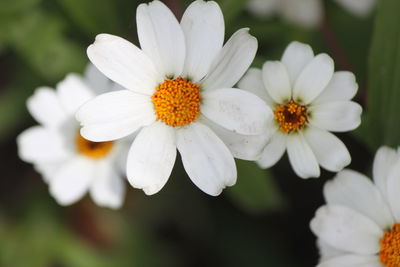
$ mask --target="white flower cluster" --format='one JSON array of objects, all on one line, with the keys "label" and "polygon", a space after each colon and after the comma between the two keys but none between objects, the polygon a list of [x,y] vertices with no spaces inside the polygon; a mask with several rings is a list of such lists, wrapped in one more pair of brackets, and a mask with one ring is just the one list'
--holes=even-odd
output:
[{"label": "white flower cluster", "polygon": [[[261,69],[249,68],[256,54],[257,40],[245,29],[237,30],[224,45],[225,30],[223,14],[217,2],[196,0],[186,10],[180,22],[162,2],[157,0],[138,6],[136,16],[140,48],[126,40],[109,34],[100,34],[86,52],[91,62],[83,76],[70,74],[53,89],[44,87],[37,89],[27,102],[28,110],[40,125],[29,128],[17,137],[20,158],[32,164],[48,184],[50,193],[60,205],[69,205],[81,199],[87,192],[98,205],[113,208],[121,208],[125,194],[125,176],[132,187],[141,189],[149,196],[162,190],[170,176],[179,151],[184,168],[193,183],[202,191],[213,196],[219,195],[223,189],[236,183],[237,173],[234,158],[255,161],[264,169],[275,165],[286,151],[293,170],[301,178],[320,177],[320,167],[339,174],[324,186],[324,194],[327,204],[319,209],[311,222],[311,228],[317,237],[321,255],[319,267],[396,267],[400,266],[400,152],[383,146],[377,153],[373,168],[373,182],[357,172],[342,169],[351,163],[351,156],[343,142],[330,132],[345,132],[353,130],[361,124],[362,107],[351,100],[357,94],[358,86],[354,75],[347,71],[335,72],[333,59],[324,53],[315,55],[310,46],[297,42],[289,43],[280,61],[266,61]],[[321,5],[320,0],[253,0],[249,5],[266,14],[280,10],[288,17],[295,19],[296,8],[303,10],[309,24],[315,20]],[[373,4],[372,0],[337,0],[359,14],[367,12]]]},{"label": "white flower cluster", "polygon": [[114,208],[121,207],[126,189],[122,177],[126,176],[131,186],[143,190],[148,196],[161,190],[169,178],[179,150],[185,170],[192,181],[199,189],[212,196],[218,196],[225,187],[234,185],[238,178],[234,158],[257,161],[263,169],[274,165],[287,149],[290,162],[297,175],[303,178],[320,177],[320,166],[330,171],[340,171],[351,162],[351,157],[344,144],[330,132],[343,132],[355,129],[360,124],[361,106],[351,101],[358,89],[354,75],[349,72],[334,72],[334,61],[326,54],[314,55],[310,46],[297,42],[290,43],[280,61],[267,61],[261,70],[249,68],[256,54],[257,40],[245,29],[240,29],[224,44],[225,27],[223,15],[217,2],[196,0],[187,8],[180,22],[162,2],[155,1],[138,6],[136,17],[140,48],[122,38],[107,34],[100,34],[86,52],[92,64],[84,77],[72,74],[58,84],[56,90],[40,87],[28,101],[28,110],[40,124],[25,131],[18,138],[20,158],[33,164],[49,185],[51,195],[62,205],[68,205],[78,200],[88,191],[97,204]]}]

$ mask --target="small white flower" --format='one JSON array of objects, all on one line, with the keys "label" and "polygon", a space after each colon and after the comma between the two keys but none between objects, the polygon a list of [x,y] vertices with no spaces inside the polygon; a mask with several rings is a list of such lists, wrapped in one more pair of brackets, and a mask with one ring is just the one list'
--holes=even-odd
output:
[{"label": "small white flower", "polygon": [[[287,21],[305,28],[313,28],[318,27],[321,23],[323,15],[323,4],[321,0],[250,0],[248,6],[249,11],[258,16],[263,17],[271,16],[277,14],[283,17]],[[358,16],[365,16],[370,13],[376,2],[376,0],[335,0],[350,12]]]},{"label": "small white flower", "polygon": [[43,87],[36,90],[33,96],[28,99],[27,106],[30,113],[40,124],[26,130],[17,137],[20,158],[27,162],[34,164],[36,170],[43,174],[44,179],[49,185],[49,191],[60,205],[69,205],[79,200],[88,191],[93,199],[98,205],[113,208],[121,207],[125,193],[125,185],[118,167],[118,162],[126,160],[127,150],[122,146],[125,141],[115,142],[103,142],[97,143],[84,139],[79,132],[79,124],[75,119],[75,113],[82,104],[91,99],[100,92],[110,91],[114,87],[112,82],[97,71],[94,66],[90,65],[87,70],[84,78],[75,74],[70,74],[57,85],[57,89]]},{"label": "small white flower", "polygon": [[318,267],[352,267],[356,266],[369,267],[393,267],[400,266],[400,152],[386,147],[381,147],[377,153],[373,165],[373,182],[365,176],[352,170],[343,170],[333,180],[326,183],[324,189],[324,196],[327,204],[319,208],[310,224],[312,230],[318,239],[321,257]]},{"label": "small white flower", "polygon": [[[95,141],[103,141],[116,140],[140,130],[130,149],[127,165],[127,177],[132,186],[143,190],[147,194],[157,193],[166,183],[172,171],[178,148],[185,169],[191,179],[201,190],[211,195],[219,195],[224,187],[235,184],[237,174],[233,155],[243,158],[254,158],[260,151],[260,144],[267,141],[258,135],[267,130],[268,121],[272,118],[272,111],[256,95],[231,87],[242,77],[254,58],[257,48],[257,40],[249,34],[247,29],[238,30],[223,47],[224,33],[224,22],[222,12],[215,2],[194,1],[186,10],[180,23],[166,6],[160,1],[154,1],[147,4],[140,4],[137,10],[137,27],[141,49],[121,38],[106,34],[98,35],[94,44],[88,48],[88,57],[107,77],[128,89],[101,95],[84,105],[76,115],[83,127],[81,133],[85,138]],[[258,146],[239,148],[238,142],[243,144],[247,142],[258,143]],[[220,132],[216,133],[210,127],[215,127]]]},{"label": "small white flower", "polygon": [[261,70],[251,68],[239,83],[239,88],[245,89],[254,93],[261,97],[274,111],[275,116],[272,124],[273,134],[271,141],[265,148],[262,157],[258,162],[261,167],[268,168],[275,164],[287,150],[290,162],[297,175],[303,178],[319,177],[320,173],[319,165],[328,170],[334,172],[339,171],[349,164],[351,160],[350,154],[344,144],[335,136],[328,131],[343,132],[355,129],[360,124],[361,106],[349,100],[356,94],[358,87],[353,74],[349,72],[334,72],[334,62],[327,54],[314,55],[310,46],[297,42],[293,42],[286,48],[281,61],[267,61]]}]

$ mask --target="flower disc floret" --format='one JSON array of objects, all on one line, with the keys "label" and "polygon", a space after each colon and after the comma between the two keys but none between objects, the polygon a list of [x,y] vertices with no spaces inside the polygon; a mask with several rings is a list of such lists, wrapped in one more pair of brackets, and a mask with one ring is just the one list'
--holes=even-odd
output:
[{"label": "flower disc floret", "polygon": [[93,142],[86,139],[81,136],[79,132],[78,132],[76,136],[75,143],[76,141],[76,148],[78,152],[79,153],[87,157],[94,159],[99,159],[104,157],[108,155],[113,147],[113,143],[112,141],[104,142]]},{"label": "flower disc floret", "polygon": [[279,123],[279,128],[282,132],[287,133],[294,131],[297,131],[301,129],[308,123],[307,110],[306,106],[301,105],[293,100],[291,100],[285,104],[277,105],[274,111],[275,120]]},{"label": "flower disc floret", "polygon": [[154,105],[155,112],[157,119],[170,126],[176,127],[177,126],[183,126],[191,123],[195,121],[200,113],[201,96],[200,91],[200,85],[191,82],[183,78],[179,77],[173,80],[168,79],[161,83],[152,96],[152,101]]},{"label": "flower disc floret", "polygon": [[381,247],[379,257],[380,255],[380,260],[385,266],[390,267],[399,267],[400,265],[400,223],[396,223],[391,229],[386,231],[381,241]]}]

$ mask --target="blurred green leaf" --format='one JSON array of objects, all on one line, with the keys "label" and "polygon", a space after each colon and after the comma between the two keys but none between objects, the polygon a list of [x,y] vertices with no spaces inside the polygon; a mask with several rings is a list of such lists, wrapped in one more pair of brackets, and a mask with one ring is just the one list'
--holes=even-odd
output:
[{"label": "blurred green leaf", "polygon": [[1,0],[0,3],[0,16],[6,14],[10,14],[18,12],[29,9],[38,4],[43,0]]},{"label": "blurred green leaf", "polygon": [[400,26],[400,17],[398,13],[400,9],[400,1],[396,0],[381,0],[378,7],[369,61],[369,73],[367,117],[367,141],[374,149],[381,145],[395,146],[399,145],[400,135],[399,110],[400,88]]},{"label": "blurred green leaf", "polygon": [[19,1],[11,0],[2,0],[0,3],[0,54],[4,49],[7,42],[10,38],[10,27],[19,20],[19,14],[30,10],[34,8],[39,5],[42,0],[17,0]]},{"label": "blurred green leaf", "polygon": [[78,26],[83,30],[90,34],[95,35],[101,33],[110,33],[117,34],[119,27],[119,17],[117,13],[116,4],[116,0],[100,0],[102,1],[94,0],[57,0],[76,24]]},{"label": "blurred green leaf", "polygon": [[259,168],[255,162],[239,160],[236,161],[238,172],[238,179],[236,185],[227,189],[226,191],[228,196],[240,207],[245,210],[252,213],[259,213],[278,210],[283,208],[284,205],[283,198],[274,182],[271,172],[268,170],[263,170]]},{"label": "blurred green leaf", "polygon": [[41,82],[28,67],[20,62],[13,62],[10,67],[13,68],[18,67],[10,78],[11,78],[11,82],[0,91],[0,141],[7,140],[6,138],[12,135],[22,124],[26,122],[24,119],[28,117],[29,115],[26,109],[26,100],[32,93],[36,86],[38,86]]},{"label": "blurred green leaf", "polygon": [[224,15],[226,25],[227,24],[228,24],[233,20],[242,12],[245,7],[247,3],[247,0],[219,0],[218,2],[220,5]]},{"label": "blurred green leaf", "polygon": [[26,99],[31,91],[23,87],[17,86],[19,87],[11,87],[6,90],[3,94],[0,94],[0,141],[7,136],[15,130],[17,126],[23,122],[22,117],[27,116],[27,113],[25,107],[25,103]]},{"label": "blurred green leaf", "polygon": [[111,265],[106,265],[106,257],[99,252],[97,252],[77,237],[66,228],[46,210],[39,206],[33,208],[23,221],[16,224],[7,223],[3,222],[0,226],[5,228],[6,235],[2,235],[0,242],[0,247],[3,248],[0,254],[0,265],[12,267],[33,266],[52,266],[57,263],[61,262],[67,266],[79,267],[96,266],[103,267]]},{"label": "blurred green leaf", "polygon": [[35,9],[21,13],[16,21],[10,25],[9,31],[10,37],[10,43],[17,53],[34,69],[43,77],[50,81],[54,82],[60,80],[68,73],[73,71],[78,72],[82,71],[87,61],[84,47],[81,47],[63,35],[64,27],[64,22],[58,17],[49,14],[39,9]]},{"label": "blurred green leaf", "polygon": [[[328,21],[323,31],[325,36],[330,35],[330,38],[337,38],[338,44],[331,43],[330,46],[332,52],[332,46],[337,46],[335,49],[343,52],[343,56],[346,60],[349,66],[344,66],[356,74],[357,80],[360,86],[365,86],[364,83],[366,79],[367,64],[369,49],[369,43],[371,39],[373,22],[372,16],[366,18],[362,18],[355,16],[344,9],[335,2],[333,1],[327,1]],[[335,63],[338,63],[339,58],[337,58]],[[341,59],[342,62],[345,59]]]}]

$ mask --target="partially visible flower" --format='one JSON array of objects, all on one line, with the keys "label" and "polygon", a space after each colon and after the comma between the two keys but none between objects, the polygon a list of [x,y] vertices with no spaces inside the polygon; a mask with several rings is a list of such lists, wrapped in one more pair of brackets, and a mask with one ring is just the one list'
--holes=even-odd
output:
[{"label": "partially visible flower", "polygon": [[[282,18],[290,23],[298,25],[305,28],[317,28],[321,23],[323,15],[323,4],[321,0],[249,0],[248,7],[249,11],[260,17],[268,17],[274,15],[280,15]],[[358,16],[365,16],[369,14],[373,8],[377,0],[335,0],[350,12]]]},{"label": "partially visible flower", "polygon": [[324,189],[324,196],[327,204],[319,208],[310,224],[312,230],[317,237],[321,256],[318,267],[353,267],[357,266],[368,267],[395,267],[400,266],[400,152],[387,147],[381,147],[376,154],[373,166],[373,182],[367,177],[357,172],[350,170],[342,170],[333,180],[326,183]]},{"label": "partially visible flower", "polygon": [[275,164],[287,150],[290,162],[297,175],[303,178],[320,177],[320,165],[329,171],[336,172],[341,170],[350,163],[351,157],[345,145],[334,135],[329,132],[344,132],[352,130],[359,126],[362,109],[360,105],[349,100],[355,96],[358,86],[352,73],[346,71],[334,72],[334,61],[326,54],[320,54],[315,56],[310,46],[297,42],[292,42],[286,49],[280,61],[267,61],[261,70],[251,68],[239,83],[239,88],[245,89],[258,95],[267,103],[274,112],[274,119],[272,124],[273,134],[271,141],[265,148],[262,157],[258,162],[261,167],[268,168]]},{"label": "partially visible flower", "polygon": [[186,10],[180,23],[166,6],[160,0],[139,5],[136,16],[138,33],[141,49],[119,37],[106,34],[97,35],[95,43],[88,48],[88,55],[93,64],[108,77],[127,89],[101,95],[83,106],[76,115],[83,127],[80,134],[91,141],[107,141],[116,140],[137,131],[138,134],[132,145],[128,156],[127,171],[128,180],[134,188],[143,189],[146,194],[155,194],[165,185],[172,171],[178,148],[185,169],[194,184],[206,193],[214,196],[219,195],[225,186],[232,186],[236,181],[237,174],[233,155],[242,158],[255,158],[260,151],[260,145],[250,147],[246,143],[265,143],[265,139],[258,136],[267,131],[268,121],[272,119],[272,112],[259,97],[245,91],[232,88],[247,70],[255,55],[257,48],[257,40],[248,33],[248,29],[237,30],[223,47],[224,35],[224,20],[220,8],[216,2],[199,0],[193,2]]},{"label": "partially visible flower", "polygon": [[304,28],[317,28],[322,20],[323,8],[321,0],[249,0],[248,7],[249,11],[257,16],[262,17],[269,17],[275,15],[281,16],[284,20],[292,24],[298,25]]},{"label": "partially visible flower", "polygon": [[353,14],[361,17],[366,16],[370,13],[375,6],[377,2],[377,0],[335,0],[337,3],[341,5],[347,10]]},{"label": "partially visible flower", "polygon": [[82,104],[91,99],[100,92],[111,91],[114,87],[113,83],[96,70],[93,65],[89,65],[84,78],[75,74],[70,74],[57,85],[57,89],[43,87],[36,89],[35,93],[27,101],[28,110],[40,125],[29,128],[19,135],[17,139],[20,158],[27,162],[34,164],[35,169],[42,174],[44,179],[49,185],[49,191],[60,205],[69,205],[79,200],[89,191],[92,198],[98,205],[113,208],[117,208],[122,205],[125,193],[125,186],[118,162],[125,161],[127,152],[124,148],[124,141],[114,142],[92,142],[82,137],[79,132],[79,124],[75,119],[75,113]]}]

